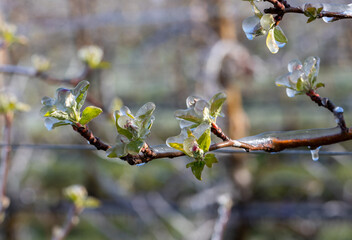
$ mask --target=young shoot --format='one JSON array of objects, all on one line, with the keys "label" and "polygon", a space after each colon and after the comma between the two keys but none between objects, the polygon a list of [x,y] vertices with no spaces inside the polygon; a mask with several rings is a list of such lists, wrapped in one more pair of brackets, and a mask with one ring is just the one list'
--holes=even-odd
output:
[{"label": "young shoot", "polygon": [[118,133],[115,145],[107,151],[107,156],[111,158],[122,157],[126,156],[128,154],[134,155],[138,154],[141,150],[146,145],[145,141],[146,137],[150,134],[150,130],[152,126],[155,117],[152,115],[155,109],[155,104],[150,102],[144,105],[137,111],[136,115],[133,115],[128,107],[124,106],[119,110],[115,111],[114,115],[115,119],[115,123]]},{"label": "young shoot", "polygon": [[87,95],[87,91],[89,87],[89,81],[82,81],[73,89],[60,88],[56,90],[56,94],[54,98],[46,97],[43,98],[42,101],[43,106],[40,111],[45,118],[45,125],[48,130],[51,130],[59,126],[66,125],[71,125],[75,126],[78,124],[85,125],[93,119],[98,116],[102,113],[102,109],[94,106],[87,106],[81,113],[81,109],[85,101]]},{"label": "young shoot", "polygon": [[299,95],[305,94],[312,90],[314,91],[319,88],[326,86],[322,83],[317,81],[317,77],[319,72],[320,58],[312,56],[306,59],[303,64],[298,60],[294,60],[290,61],[288,65],[288,69],[289,73],[285,75],[278,77],[275,82],[277,86],[281,86],[286,87],[286,92],[288,97],[293,97]]}]

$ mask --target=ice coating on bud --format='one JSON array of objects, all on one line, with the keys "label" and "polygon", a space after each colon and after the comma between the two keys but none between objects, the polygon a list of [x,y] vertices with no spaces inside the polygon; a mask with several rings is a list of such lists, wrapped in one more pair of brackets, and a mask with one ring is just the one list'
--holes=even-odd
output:
[{"label": "ice coating on bud", "polygon": [[264,30],[268,31],[275,23],[275,21],[273,15],[269,14],[264,14],[260,20],[260,23]]},{"label": "ice coating on bud", "polygon": [[299,59],[293,59],[295,60],[291,60],[288,64],[288,71],[292,73],[292,72],[297,70],[301,70],[303,66],[302,65],[301,61],[297,60]]},{"label": "ice coating on bud", "polygon": [[260,18],[256,16],[252,16],[243,20],[242,24],[242,28],[246,35],[249,40],[253,40],[255,36],[256,37],[260,35],[263,35],[263,29],[260,23]]},{"label": "ice coating on bud", "polygon": [[188,108],[190,108],[194,106],[198,100],[202,99],[201,98],[196,96],[189,96],[186,100],[187,109]]},{"label": "ice coating on bud", "polygon": [[314,161],[318,161],[319,159],[319,151],[321,147],[320,146],[314,149],[312,149],[310,150],[313,162]]},{"label": "ice coating on bud", "polygon": [[307,77],[308,75],[314,72],[314,76],[317,76],[318,72],[319,72],[320,58],[312,56],[310,56],[305,60],[303,68],[304,73]]}]

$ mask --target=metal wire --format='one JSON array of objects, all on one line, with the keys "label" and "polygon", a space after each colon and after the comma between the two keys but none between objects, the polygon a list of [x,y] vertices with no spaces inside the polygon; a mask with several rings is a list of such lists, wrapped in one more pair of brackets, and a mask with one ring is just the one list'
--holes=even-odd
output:
[{"label": "metal wire", "polygon": [[[9,146],[15,150],[21,148],[39,149],[46,150],[97,150],[94,146],[89,145],[77,144],[12,144],[8,145],[0,142],[0,149]],[[264,151],[253,151],[247,152],[241,149],[219,149],[212,152],[220,154],[269,154]],[[271,154],[288,155],[309,155],[311,154],[310,150],[283,150],[285,151],[269,153]],[[343,155],[352,155],[352,152],[346,151],[347,152],[329,151],[319,151],[319,155],[331,155],[329,156],[336,155],[334,156]]]}]

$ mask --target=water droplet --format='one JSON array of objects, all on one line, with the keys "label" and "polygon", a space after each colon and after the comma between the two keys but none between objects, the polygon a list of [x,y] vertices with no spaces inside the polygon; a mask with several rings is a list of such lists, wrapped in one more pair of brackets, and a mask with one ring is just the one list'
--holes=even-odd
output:
[{"label": "water droplet", "polygon": [[251,40],[255,37],[263,34],[262,30],[263,30],[260,24],[260,18],[259,18],[256,16],[252,16],[243,20],[242,24],[242,28],[244,32],[245,32],[248,39]]},{"label": "water droplet", "polygon": [[314,149],[309,150],[311,151],[312,159],[314,161],[320,160],[319,159],[319,151],[321,147],[321,146],[318,147]]},{"label": "water droplet", "polygon": [[339,113],[343,113],[344,111],[345,110],[341,107],[337,106],[334,110],[334,112]]},{"label": "water droplet", "polygon": [[292,89],[288,88],[286,88],[286,93],[288,97],[294,97],[298,92]]}]

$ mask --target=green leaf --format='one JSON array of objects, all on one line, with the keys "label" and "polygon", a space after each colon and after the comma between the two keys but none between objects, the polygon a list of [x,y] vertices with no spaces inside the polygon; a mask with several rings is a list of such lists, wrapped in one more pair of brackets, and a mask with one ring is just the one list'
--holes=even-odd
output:
[{"label": "green leaf", "polygon": [[200,149],[201,149],[205,152],[207,152],[209,149],[211,142],[211,132],[209,127],[201,136],[197,141],[198,144]]},{"label": "green leaf", "polygon": [[183,148],[183,144],[181,143],[168,143],[169,146],[177,150],[184,152]]},{"label": "green leaf", "polygon": [[115,111],[114,115],[115,117],[115,125],[118,133],[125,136],[129,139],[132,139],[133,138],[133,134],[131,133],[126,129],[122,128],[118,125],[118,121],[121,116],[119,111]]},{"label": "green leaf", "polygon": [[156,107],[154,103],[150,102],[149,102],[145,104],[137,111],[137,112],[135,116],[139,119],[142,120],[146,118],[149,118],[153,113]]},{"label": "green leaf", "polygon": [[93,119],[98,116],[102,113],[102,109],[99,108],[94,106],[90,106],[86,107],[82,113],[82,114],[81,118],[79,122],[83,125],[85,125]]},{"label": "green leaf", "polygon": [[288,42],[287,38],[281,28],[277,27],[275,27],[274,30],[274,34],[275,40],[281,43],[286,43]]},{"label": "green leaf", "polygon": [[186,165],[186,169],[187,168],[191,167],[192,172],[197,179],[201,181],[202,179],[202,177],[201,177],[203,169],[204,169],[205,163],[204,161],[196,161],[192,162]]},{"label": "green leaf", "polygon": [[227,98],[226,94],[221,92],[222,93],[218,93],[212,97],[213,98],[209,101],[211,105],[210,108],[210,115],[215,118],[220,115],[222,107]]},{"label": "green leaf", "polygon": [[175,111],[175,117],[179,119],[181,119],[192,122],[197,123],[201,123],[202,121],[202,119],[198,117],[193,108],[189,109],[183,110],[179,110]]},{"label": "green leaf", "polygon": [[205,154],[204,161],[205,163],[208,168],[211,168],[212,166],[212,164],[217,163],[218,163],[218,161],[214,154],[207,154],[206,156]]},{"label": "green leaf", "polygon": [[275,54],[276,53],[279,51],[279,48],[275,40],[274,33],[274,29],[270,29],[266,39],[266,44],[271,53]]},{"label": "green leaf", "polygon": [[307,21],[307,23],[309,23],[317,19],[314,17],[310,17]]},{"label": "green leaf", "polygon": [[297,81],[296,86],[296,90],[299,91],[303,91],[304,89],[304,85],[305,83],[303,79],[301,78],[300,77]]},{"label": "green leaf", "polygon": [[87,95],[87,91],[89,87],[90,83],[89,82],[84,80],[84,81],[79,82],[75,88],[73,90],[73,95],[75,96],[77,104],[77,110],[80,110],[83,105]]},{"label": "green leaf", "polygon": [[127,152],[133,155],[137,154],[139,153],[141,148],[143,147],[145,142],[143,140],[139,139],[138,140],[132,141],[131,142],[127,144]]},{"label": "green leaf", "polygon": [[320,82],[316,84],[315,89],[317,89],[321,87],[325,87],[325,84]]}]

